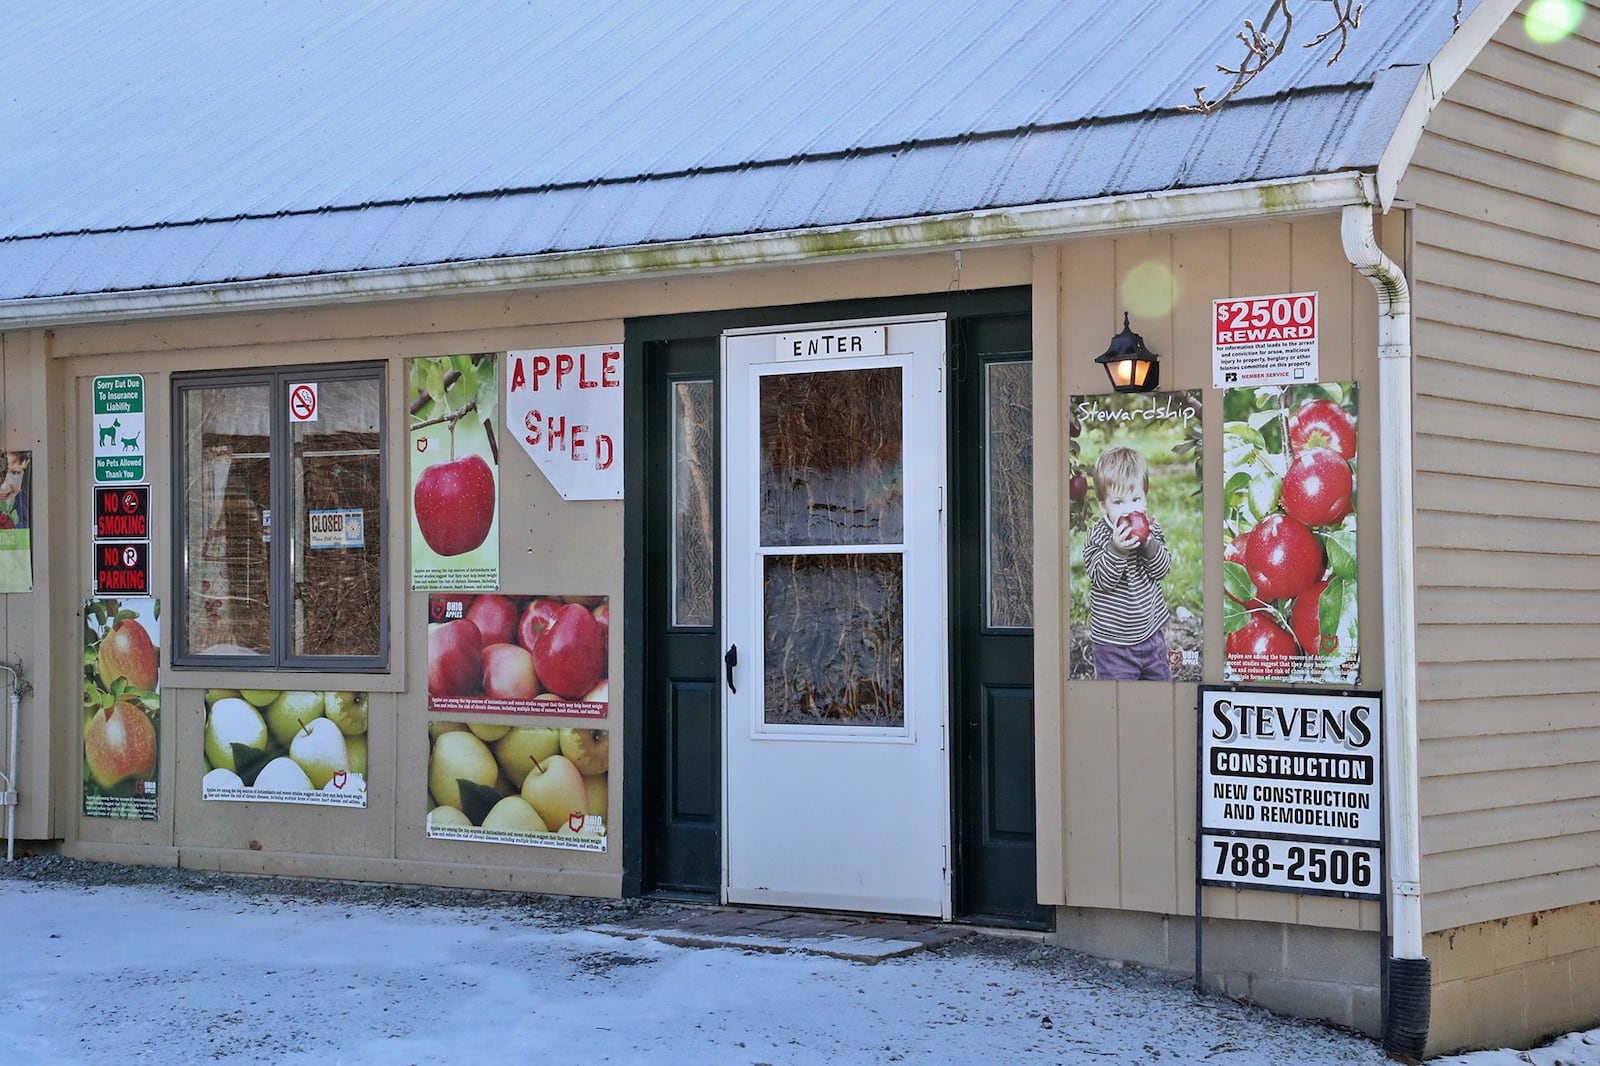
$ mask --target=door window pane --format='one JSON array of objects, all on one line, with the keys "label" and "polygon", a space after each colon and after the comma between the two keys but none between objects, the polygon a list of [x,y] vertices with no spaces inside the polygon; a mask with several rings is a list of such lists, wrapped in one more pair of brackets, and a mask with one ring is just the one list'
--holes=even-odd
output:
[{"label": "door window pane", "polygon": [[764,558],[764,722],[769,725],[804,725],[904,727],[904,666],[903,555],[872,552],[868,554],[770,555]]},{"label": "door window pane", "polygon": [[992,628],[1032,628],[1033,540],[1031,363],[1025,360],[988,363],[985,376],[986,466],[987,625]]},{"label": "door window pane", "polygon": [[294,604],[292,646],[295,655],[374,656],[380,652],[380,628],[371,623],[383,614],[381,559],[382,536],[380,423],[381,387],[376,378],[330,380],[320,384],[317,421],[291,423],[291,437],[296,547],[293,588]]},{"label": "door window pane", "polygon": [[902,403],[901,368],[885,367],[872,369],[769,375],[760,380],[760,543],[764,546],[895,544],[903,539],[903,504],[901,479]]},{"label": "door window pane", "polygon": [[190,389],[185,392],[182,409],[185,431],[183,439],[185,482],[183,487],[186,557],[185,625],[189,650],[202,655],[265,655],[271,652],[270,575],[271,526],[270,401],[269,386],[258,384]]},{"label": "door window pane", "polygon": [[672,386],[671,423],[673,457],[672,511],[673,515],[672,554],[673,622],[675,626],[710,626],[714,623],[715,513],[715,435],[714,386],[710,379],[674,382]]}]

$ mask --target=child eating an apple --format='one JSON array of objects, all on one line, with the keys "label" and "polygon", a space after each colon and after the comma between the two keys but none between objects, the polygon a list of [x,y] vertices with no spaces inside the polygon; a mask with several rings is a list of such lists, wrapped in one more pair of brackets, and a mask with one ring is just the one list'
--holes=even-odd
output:
[{"label": "child eating an apple", "polygon": [[1130,447],[1109,447],[1095,462],[1093,480],[1102,515],[1089,529],[1082,556],[1090,587],[1090,639],[1097,680],[1172,680],[1164,630],[1169,611],[1160,585],[1170,570],[1171,559],[1161,527],[1145,514],[1150,471],[1144,457]]}]

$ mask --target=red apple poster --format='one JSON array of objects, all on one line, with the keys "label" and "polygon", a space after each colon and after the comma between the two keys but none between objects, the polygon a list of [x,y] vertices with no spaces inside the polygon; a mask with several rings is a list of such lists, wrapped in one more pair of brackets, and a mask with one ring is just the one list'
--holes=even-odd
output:
[{"label": "red apple poster", "polygon": [[160,627],[158,600],[142,598],[94,599],[86,601],[83,668],[83,812],[86,816],[154,820],[158,811],[157,786],[160,717],[159,668]]},{"label": "red apple poster", "polygon": [[436,839],[485,842],[605,852],[609,780],[609,731],[604,729],[523,726],[444,720],[429,723],[427,836]]},{"label": "red apple poster", "polygon": [[0,478],[0,593],[29,592],[33,587],[33,573],[31,549],[31,467],[32,453],[28,451],[6,451],[5,456],[5,469]]},{"label": "red apple poster", "polygon": [[408,407],[411,472],[411,583],[413,590],[489,590],[499,587],[497,356],[480,354],[409,359],[408,367]]},{"label": "red apple poster", "polygon": [[436,594],[429,597],[428,705],[434,712],[605,718],[609,709],[609,604],[606,596],[486,594]]},{"label": "red apple poster", "polygon": [[1223,556],[1225,656],[1223,677],[1226,681],[1281,681],[1347,685],[1359,682],[1359,631],[1357,611],[1357,394],[1354,382],[1228,389],[1224,394],[1223,478],[1224,482]]},{"label": "red apple poster", "polygon": [[202,798],[208,801],[243,801],[365,808],[368,758],[368,694],[354,691],[210,689],[205,692],[204,767]]},{"label": "red apple poster", "polygon": [[1202,672],[1203,618],[1202,393],[1189,391],[1073,396],[1069,408],[1070,678],[1086,680],[1201,681]]}]

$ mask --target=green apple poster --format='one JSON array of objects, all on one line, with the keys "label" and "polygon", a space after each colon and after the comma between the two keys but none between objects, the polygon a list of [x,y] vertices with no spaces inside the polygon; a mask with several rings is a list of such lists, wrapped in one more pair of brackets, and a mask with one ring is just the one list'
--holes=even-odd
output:
[{"label": "green apple poster", "polygon": [[159,812],[157,783],[160,722],[159,667],[160,629],[158,600],[140,597],[117,599],[89,599],[85,605],[83,676],[83,812],[86,816],[146,820],[154,820]]},{"label": "green apple poster", "polygon": [[33,575],[31,544],[31,467],[32,453],[28,451],[5,451],[6,467],[0,481],[0,593],[16,593],[32,591]]},{"label": "green apple poster", "polygon": [[204,764],[202,799],[209,801],[246,801],[365,808],[367,800],[368,732],[368,693],[351,691],[214,689],[205,691]]},{"label": "green apple poster", "polygon": [[1359,682],[1360,652],[1357,583],[1357,389],[1353,381],[1227,389],[1224,394],[1223,460],[1224,508],[1221,550],[1224,582],[1225,681],[1271,681],[1349,685]]},{"label": "green apple poster", "polygon": [[438,719],[429,722],[427,837],[434,839],[545,847],[605,852],[609,783],[609,730],[589,727],[560,728]]},{"label": "green apple poster", "polygon": [[428,707],[432,712],[605,718],[609,709],[609,600],[603,595],[543,595],[450,593],[429,596],[428,654]]},{"label": "green apple poster", "polygon": [[1204,551],[1202,473],[1202,396],[1200,390],[1072,396],[1069,408],[1069,485],[1070,604],[1069,677],[1082,680],[1200,681],[1202,676]]},{"label": "green apple poster", "polygon": [[497,356],[487,353],[415,358],[408,361],[408,423],[411,469],[411,587],[418,591],[449,590],[494,590],[500,583],[498,523]]}]

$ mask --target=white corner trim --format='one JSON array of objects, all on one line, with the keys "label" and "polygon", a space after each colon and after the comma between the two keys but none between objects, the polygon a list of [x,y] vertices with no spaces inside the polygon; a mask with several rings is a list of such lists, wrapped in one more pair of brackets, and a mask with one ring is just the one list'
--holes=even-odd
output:
[{"label": "white corner trim", "polygon": [[1409,166],[1433,110],[1517,8],[1519,0],[1482,0],[1424,69],[1380,159],[1377,171],[1377,191],[1382,210],[1386,213],[1392,205],[1399,184]]}]

